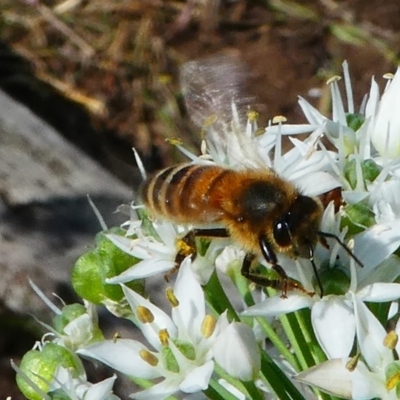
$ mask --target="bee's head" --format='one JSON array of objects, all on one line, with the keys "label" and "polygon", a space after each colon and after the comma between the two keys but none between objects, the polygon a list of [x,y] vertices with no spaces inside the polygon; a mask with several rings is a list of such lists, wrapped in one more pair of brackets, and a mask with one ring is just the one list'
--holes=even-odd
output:
[{"label": "bee's head", "polygon": [[318,239],[318,231],[320,226],[322,215],[322,206],[318,200],[307,196],[299,195],[294,202],[288,212],[275,221],[273,228],[273,236],[276,243],[279,247],[281,251],[292,257],[301,256],[299,257],[310,258],[312,255],[312,251]]}]

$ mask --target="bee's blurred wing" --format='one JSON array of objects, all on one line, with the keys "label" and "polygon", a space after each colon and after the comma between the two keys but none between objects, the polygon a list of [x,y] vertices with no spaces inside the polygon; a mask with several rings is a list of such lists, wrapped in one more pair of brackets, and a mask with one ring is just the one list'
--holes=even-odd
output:
[{"label": "bee's blurred wing", "polygon": [[215,161],[227,164],[231,166],[256,168],[265,165],[262,158],[258,156],[258,152],[254,142],[246,132],[247,115],[250,105],[254,104],[255,98],[250,96],[246,96],[246,89],[247,81],[250,75],[249,70],[246,65],[241,59],[239,53],[230,52],[211,56],[198,60],[185,63],[182,67],[180,76],[183,95],[188,113],[195,125],[201,128],[206,135],[207,145],[217,159]]}]

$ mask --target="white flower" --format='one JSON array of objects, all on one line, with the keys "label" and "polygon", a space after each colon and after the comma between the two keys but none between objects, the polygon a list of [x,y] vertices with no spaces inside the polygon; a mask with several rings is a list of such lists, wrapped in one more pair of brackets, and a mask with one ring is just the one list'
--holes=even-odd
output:
[{"label": "white flower", "polygon": [[[353,301],[354,305],[357,337],[362,360],[351,360],[347,358],[340,358],[332,359],[303,372],[295,378],[303,382],[313,385],[331,394],[354,400],[363,400],[376,398],[397,400],[396,389],[399,385],[400,381],[398,372],[400,368],[390,348],[385,345],[387,334],[385,329],[364,303],[354,296]],[[395,334],[399,335],[400,331],[398,322]]]},{"label": "white flower", "polygon": [[95,305],[84,300],[84,305],[77,304],[66,306],[61,310],[45,296],[45,294],[30,280],[30,284],[36,293],[55,314],[55,319],[59,318],[63,325],[59,324],[58,330],[49,325],[39,321],[42,326],[50,331],[44,336],[43,340],[49,340],[49,337],[54,336],[53,342],[57,344],[65,347],[73,351],[93,341],[99,332],[98,327],[98,319]]},{"label": "white flower", "polygon": [[116,379],[116,375],[95,384],[88,382],[85,374],[73,379],[70,370],[60,366],[57,370],[54,376],[53,381],[49,389],[49,393],[57,390],[61,390],[63,394],[68,395],[71,400],[116,400],[120,399],[116,395],[112,394],[113,385]]},{"label": "white flower", "polygon": [[[151,229],[147,227],[143,230],[143,224],[134,219],[128,230],[130,235],[137,235],[134,239],[115,234],[108,234],[107,237],[121,250],[141,260],[129,268],[119,275],[112,278],[106,279],[106,283],[116,284],[129,282],[133,280],[140,279],[155,275],[163,272],[167,273],[172,270],[176,269],[176,257],[179,245],[186,233],[190,232],[190,227],[183,227],[161,219],[153,221],[146,220],[147,225],[151,224]],[[218,240],[212,240],[204,255],[196,254],[192,266],[201,282],[204,284],[208,281],[214,269],[214,261],[217,255],[224,246],[224,241],[220,239]]]},{"label": "white flower", "polygon": [[400,69],[398,69],[393,78],[393,79],[386,88],[378,104],[374,107],[376,111],[375,115],[371,115],[370,132],[371,141],[381,156],[388,158],[392,158],[400,156],[400,115],[397,111],[396,107],[400,102]]},{"label": "white flower", "polygon": [[[220,355],[229,351],[229,346],[234,346],[248,355],[247,359],[235,369],[239,377],[252,377],[259,369],[259,354],[253,348],[258,348],[254,338],[245,328],[241,327],[230,328],[225,312],[217,321],[206,315],[203,291],[192,270],[190,260],[186,257],[179,271],[174,292],[169,292],[169,298],[172,305],[172,318],[150,302],[123,285],[124,294],[131,307],[138,325],[151,347],[150,348],[135,340],[123,339],[105,341],[94,344],[78,351],[79,354],[99,360],[128,375],[148,379],[165,378],[150,388],[132,395],[136,399],[164,398],[178,391],[190,393],[207,389],[214,367],[214,352],[222,368],[228,369],[230,360],[225,360]],[[236,334],[232,335],[232,329],[237,329]]]},{"label": "white flower", "polygon": [[[304,308],[310,308],[312,323],[317,339],[326,354],[330,358],[347,357],[353,345],[355,334],[354,298],[361,301],[380,302],[392,301],[400,298],[400,284],[391,283],[398,274],[400,267],[400,262],[396,256],[388,258],[400,245],[400,220],[394,223],[383,225],[376,225],[372,228],[363,232],[355,237],[354,254],[363,262],[363,268],[356,266],[353,260],[349,263],[351,275],[347,290],[338,295],[332,294],[325,295],[322,299],[316,292],[312,297],[305,293],[294,291],[289,292],[287,298],[281,298],[281,292],[245,310],[242,315],[261,316],[269,317],[291,312]],[[343,251],[337,243],[331,242],[331,251],[320,248],[316,255],[316,265],[324,265],[324,258],[330,257],[334,261],[337,254]],[[307,266],[303,263],[298,262],[300,280],[304,288],[309,291],[313,288],[311,280],[312,273],[301,273]],[[325,210],[322,227],[335,224],[332,205]],[[341,254],[341,262],[348,260],[348,256]],[[345,271],[337,271],[345,276]],[[339,335],[341,340],[336,340]],[[339,236],[339,232],[334,232]]]}]

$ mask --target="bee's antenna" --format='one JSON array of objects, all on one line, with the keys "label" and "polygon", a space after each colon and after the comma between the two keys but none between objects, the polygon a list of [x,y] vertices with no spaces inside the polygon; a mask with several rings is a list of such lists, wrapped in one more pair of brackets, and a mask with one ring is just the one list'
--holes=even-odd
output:
[{"label": "bee's antenna", "polygon": [[350,248],[336,235],[331,233],[320,231],[316,232],[320,237],[325,238],[331,238],[336,240],[353,260],[361,267],[363,267],[364,266],[362,262],[358,259]]},{"label": "bee's antenna", "polygon": [[320,290],[320,297],[322,298],[324,294],[324,292],[321,280],[318,273],[314,260],[314,251],[313,247],[310,242],[309,245],[309,259],[311,263],[314,273],[315,279],[316,277],[317,284]]}]

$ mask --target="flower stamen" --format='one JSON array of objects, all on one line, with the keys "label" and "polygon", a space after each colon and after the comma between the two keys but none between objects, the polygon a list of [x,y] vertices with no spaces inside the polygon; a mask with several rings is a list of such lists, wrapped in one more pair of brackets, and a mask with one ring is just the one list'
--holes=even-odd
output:
[{"label": "flower stamen", "polygon": [[203,320],[202,323],[201,328],[201,332],[204,338],[208,339],[214,332],[216,324],[216,322],[215,318],[210,315],[206,315]]},{"label": "flower stamen", "polygon": [[154,320],[154,316],[152,312],[146,307],[142,306],[138,306],[136,310],[137,317],[141,323],[145,324],[146,323],[152,323]]},{"label": "flower stamen", "polygon": [[145,349],[143,349],[139,351],[139,356],[146,362],[150,365],[154,367],[157,366],[159,361],[158,358],[147,350]]}]

